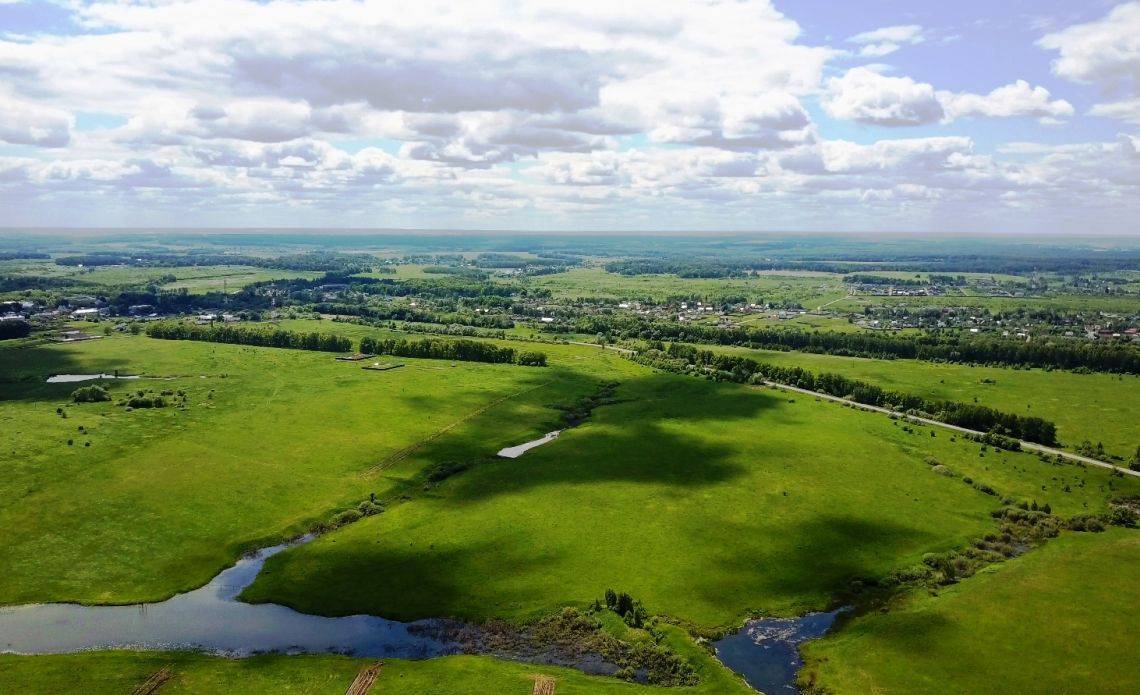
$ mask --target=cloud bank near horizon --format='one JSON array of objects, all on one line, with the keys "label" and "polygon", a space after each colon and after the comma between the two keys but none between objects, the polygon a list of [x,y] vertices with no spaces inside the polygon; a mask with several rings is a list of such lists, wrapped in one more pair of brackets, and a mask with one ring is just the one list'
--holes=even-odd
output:
[{"label": "cloud bank near horizon", "polygon": [[[366,1],[176,0],[170,2],[4,3],[0,7],[0,191],[5,225],[146,225],[448,227],[567,229],[779,229],[1086,232],[1100,234],[1134,231],[1140,210],[1140,1],[1077,16],[989,17],[987,27],[934,7],[894,17],[890,8],[832,19],[825,4],[714,0],[703,3],[494,1],[415,5]],[[1006,66],[986,61],[985,50],[1010,58]]]}]

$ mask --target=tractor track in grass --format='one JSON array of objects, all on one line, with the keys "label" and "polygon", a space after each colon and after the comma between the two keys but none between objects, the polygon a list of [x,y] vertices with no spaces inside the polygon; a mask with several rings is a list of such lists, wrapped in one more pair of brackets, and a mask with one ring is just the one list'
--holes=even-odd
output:
[{"label": "tractor track in grass", "polygon": [[547,386],[550,382],[542,382],[532,387],[511,393],[494,400],[435,432],[421,440],[393,453],[375,465],[363,472],[365,476],[374,475],[403,460],[413,453],[432,441],[470,420],[483,414],[509,400]]}]

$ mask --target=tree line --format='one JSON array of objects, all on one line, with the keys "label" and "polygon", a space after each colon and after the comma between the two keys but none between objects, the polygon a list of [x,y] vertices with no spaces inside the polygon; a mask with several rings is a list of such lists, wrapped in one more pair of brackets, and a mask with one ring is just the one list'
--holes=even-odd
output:
[{"label": "tree line", "polygon": [[[155,322],[147,327],[146,334],[153,338],[172,340],[186,340],[343,353],[351,352],[355,344],[348,337],[316,332],[299,332],[280,329],[242,328],[224,325],[201,326],[182,322]],[[360,340],[359,352],[367,354],[494,363],[510,363],[526,366],[547,366],[546,353],[534,351],[520,351],[491,343],[469,340],[378,338],[367,336]]]},{"label": "tree line", "polygon": [[898,358],[965,363],[1072,369],[1140,374],[1140,350],[1130,346],[1107,343],[1048,339],[1028,342],[994,337],[964,337],[954,333],[933,333],[918,335],[897,335],[869,332],[806,331],[764,327],[740,328],[723,328],[674,322],[646,321],[633,317],[594,315],[581,317],[575,321],[573,330],[580,333],[601,334],[611,337],[741,346],[760,349],[795,350],[814,353],[886,359]]},{"label": "tree line", "polygon": [[513,348],[500,346],[491,343],[469,340],[443,340],[430,338],[413,340],[401,338],[378,338],[368,336],[360,340],[360,352],[367,354],[400,356],[405,357],[493,363],[511,363],[527,366],[546,366],[546,353],[530,351],[517,351]]},{"label": "tree line", "polygon": [[853,379],[834,373],[814,373],[799,367],[784,367],[756,361],[746,357],[721,354],[674,342],[664,349],[652,349],[639,354],[632,359],[650,366],[675,372],[706,374],[715,378],[742,383],[753,383],[766,380],[835,396],[863,404],[923,414],[942,422],[970,429],[1039,443],[1050,446],[1057,445],[1055,423],[1037,417],[1023,416],[999,411],[982,405],[926,399],[920,396],[884,389],[874,384]]},{"label": "tree line", "polygon": [[251,329],[222,325],[200,326],[182,322],[156,322],[147,326],[146,333],[149,337],[170,340],[186,340],[269,347],[285,348],[331,352],[350,352],[353,348],[353,341],[346,337],[316,332],[299,332],[280,329],[269,329],[263,328]]},{"label": "tree line", "polygon": [[26,321],[22,319],[6,319],[0,321],[0,340],[27,337],[31,332],[31,325]]}]

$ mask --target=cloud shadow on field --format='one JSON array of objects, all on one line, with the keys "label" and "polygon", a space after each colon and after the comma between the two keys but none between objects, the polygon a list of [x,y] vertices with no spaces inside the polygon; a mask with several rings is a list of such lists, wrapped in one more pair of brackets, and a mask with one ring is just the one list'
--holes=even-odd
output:
[{"label": "cloud shadow on field", "polygon": [[802,611],[828,609],[827,601],[849,589],[853,581],[879,579],[884,572],[894,568],[889,562],[884,570],[883,558],[897,558],[909,549],[931,547],[943,539],[928,530],[894,520],[875,519],[823,512],[806,522],[789,522],[787,528],[766,533],[756,540],[756,530],[740,524],[736,531],[722,534],[722,539],[735,539],[717,547],[716,565],[724,570],[716,574],[720,581],[710,581],[711,574],[699,574],[691,589],[711,605],[719,605],[725,595],[738,595],[742,592],[758,595],[760,603],[750,608],[761,611],[767,606],[786,606],[811,595],[819,596],[822,603],[799,606]]},{"label": "cloud shadow on field", "polygon": [[[444,482],[439,493],[458,502],[476,502],[499,495],[523,493],[537,487],[579,483],[630,482],[692,488],[723,482],[744,473],[741,464],[731,461],[735,449],[713,437],[703,437],[701,426],[753,418],[778,402],[769,394],[732,385],[716,384],[667,375],[651,375],[623,381],[616,394],[617,403],[598,407],[584,424],[567,430],[558,438],[515,459],[480,460],[473,469]],[[457,452],[488,452],[486,431],[474,427],[450,434],[427,446],[417,455],[431,462],[455,457]],[[497,407],[495,416],[510,422],[512,409],[520,404],[507,402]],[[536,438],[546,431],[544,426],[532,434]],[[677,388],[688,391],[678,399]]]},{"label": "cloud shadow on field", "polygon": [[[558,564],[558,556],[549,552],[523,554],[520,549],[534,547],[521,538],[512,544],[468,543],[458,547],[442,539],[437,544],[401,543],[399,548],[388,542],[381,547],[361,541],[360,533],[386,533],[384,524],[372,524],[364,528],[354,528],[352,542],[324,546],[317,554],[304,554],[306,562],[297,562],[290,552],[269,558],[255,583],[240,596],[240,600],[256,603],[270,601],[289,604],[289,598],[297,594],[293,587],[300,587],[304,603],[297,608],[332,616],[366,613],[394,620],[416,620],[426,616],[477,619],[489,612],[510,613],[519,606],[541,608],[543,597],[527,594],[524,584],[512,589],[502,581],[495,582],[486,599],[490,611],[471,613],[472,597],[480,595],[480,585],[471,578],[524,576],[545,570],[553,573]],[[306,587],[320,587],[320,592],[306,591]]]}]

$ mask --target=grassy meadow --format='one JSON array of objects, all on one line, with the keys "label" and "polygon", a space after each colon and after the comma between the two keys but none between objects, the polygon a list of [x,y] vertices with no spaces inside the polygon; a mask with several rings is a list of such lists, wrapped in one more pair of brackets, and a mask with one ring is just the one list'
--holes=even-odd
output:
[{"label": "grassy meadow", "polygon": [[[142,286],[153,283],[165,290],[185,290],[192,294],[226,290],[235,293],[246,285],[261,281],[319,277],[323,273],[312,271],[300,271],[239,265],[154,267],[114,266],[82,267],[58,265],[51,261],[29,260],[0,262],[0,273],[16,276],[56,278],[76,281],[75,293],[113,287]],[[169,282],[171,276],[176,279]]]},{"label": "grassy meadow", "polygon": [[[1013,499],[1047,503],[1060,516],[1102,511],[1115,493],[1140,491],[1140,480],[1111,478],[1105,471],[1043,462],[1028,454],[985,450],[950,433],[779,391],[654,372],[608,351],[586,346],[495,341],[549,354],[548,368],[398,358],[403,368],[376,373],[319,352],[116,336],[68,345],[17,339],[0,350],[0,605],[45,601],[118,603],[154,600],[201,585],[245,550],[295,534],[376,493],[388,509],[273,557],[243,599],[283,603],[307,612],[330,615],[368,613],[398,619],[444,616],[525,621],[569,605],[586,607],[610,587],[629,592],[654,612],[699,630],[728,629],[750,615],[791,615],[836,605],[856,580],[877,578],[994,530],[990,512],[1002,503],[962,481],[966,476]],[[335,656],[262,656],[237,661],[187,653],[100,652],[35,658],[0,654],[0,691],[57,692],[73,689],[79,673],[85,692],[127,692],[165,665],[176,675],[161,692],[342,692],[367,661]],[[989,388],[1011,400],[1042,393],[1059,400],[1117,408],[1102,419],[1126,434],[1130,397],[1115,377],[1005,370],[976,371],[951,365],[855,360],[877,384],[916,392],[922,385],[950,389]],[[558,693],[642,693],[650,688],[552,667],[465,656],[419,661],[387,660],[377,687],[402,692],[531,692],[536,673],[556,677]],[[117,371],[145,378],[107,382],[114,396],[147,389],[185,391],[187,407],[128,410],[114,403],[71,403],[76,384],[44,384],[49,374]],[[862,666],[858,645],[845,652],[830,639],[811,663],[820,683],[895,684],[894,662]],[[611,380],[620,381],[614,403],[598,407],[586,422],[515,460],[493,458],[494,452],[560,426],[559,409]],[[666,642],[699,670],[702,685],[682,692],[748,692],[679,627],[666,627]],[[946,599],[1019,571],[1034,557],[1080,549],[1088,536],[1067,536],[939,594]],[[283,329],[329,331],[356,339],[392,331],[330,321],[284,320]],[[427,483],[425,468],[450,460],[468,468],[438,483]],[[874,623],[851,639],[871,640],[894,623]],[[1125,551],[1098,546],[1121,567],[1135,562]],[[772,361],[820,356],[765,352]],[[1114,530],[1094,538],[1108,541],[1136,535]],[[931,458],[957,474],[952,478],[932,471]],[[1073,562],[1092,562],[1094,553],[1077,554]]]},{"label": "grassy meadow", "polygon": [[[853,579],[883,576],[893,568],[917,562],[923,553],[957,547],[994,527],[988,513],[1000,503],[957,479],[934,474],[923,459],[933,455],[951,469],[987,483],[1015,499],[1035,499],[1067,514],[1102,509],[1111,493],[1107,473],[1042,463],[1028,454],[980,454],[978,446],[921,428],[908,431],[886,417],[772,391],[648,372],[625,380],[617,394],[619,404],[599,408],[587,423],[517,459],[486,462],[374,517],[272,558],[244,599],[285,603],[307,612],[330,614],[370,613],[401,619],[443,615],[474,619],[497,617],[526,620],[568,604],[586,606],[610,587],[630,592],[653,611],[705,628],[728,627],[751,613],[787,615],[826,607]],[[1135,487],[1131,481],[1119,481],[1117,490]]]},{"label": "grassy meadow", "polygon": [[884,360],[793,352],[758,350],[715,346],[715,350],[747,355],[758,360],[784,366],[797,366],[817,372],[833,372],[874,383],[885,388],[915,394],[928,398],[980,403],[1003,411],[1046,418],[1057,425],[1059,438],[1069,449],[1087,439],[1093,444],[1102,441],[1107,452],[1128,459],[1140,444],[1140,430],[1137,426],[1137,414],[1140,410],[1140,376],[1101,373],[1083,374],[1058,370],[1049,372],[1039,369],[1016,369],[927,362],[915,360]]},{"label": "grassy meadow", "polygon": [[1140,583],[1140,530],[1112,529],[1102,534],[1066,534],[1021,557],[991,567],[977,575],[934,594],[915,594],[886,612],[858,616],[831,635],[805,646],[806,668],[800,677],[832,693],[946,693],[1015,692],[1126,693],[1140,689],[1140,661],[1136,660],[1133,641]]},{"label": "grassy meadow", "polygon": [[[406,359],[406,367],[386,372],[366,372],[356,363],[336,362],[326,353],[159,340],[125,335],[73,344],[4,345],[0,352],[0,526],[4,535],[0,550],[0,605],[38,601],[125,602],[154,599],[200,585],[247,548],[297,532],[375,492],[383,497],[416,476],[426,463],[416,450],[393,456],[423,442],[453,438],[460,456],[476,457],[525,440],[557,422],[558,412],[548,407],[593,391],[600,376],[633,366],[613,355],[574,359],[589,348],[563,347],[547,369]],[[117,370],[147,379],[109,382],[114,396],[141,389],[185,390],[188,407],[128,410],[111,403],[72,404],[69,395],[79,384],[46,384],[43,379],[55,373],[109,373]]]}]

